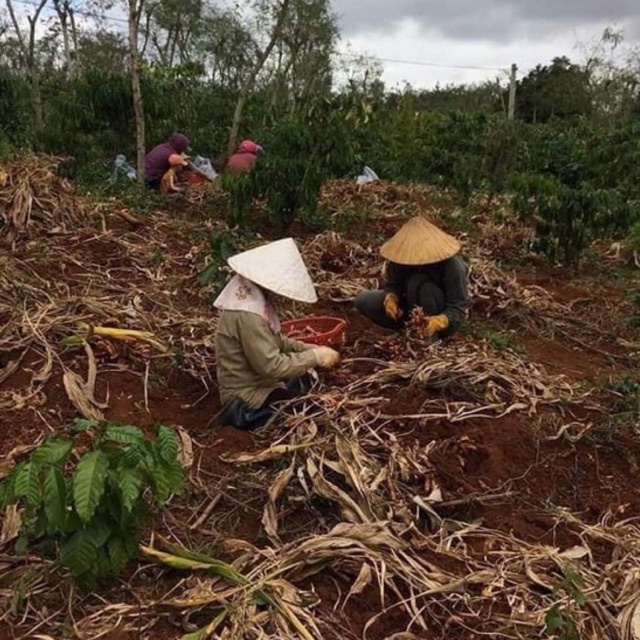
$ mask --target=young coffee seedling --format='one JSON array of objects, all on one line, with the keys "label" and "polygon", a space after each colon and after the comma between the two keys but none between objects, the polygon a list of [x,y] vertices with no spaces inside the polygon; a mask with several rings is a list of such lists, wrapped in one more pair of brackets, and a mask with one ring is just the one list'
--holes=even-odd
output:
[{"label": "young coffee seedling", "polygon": [[37,545],[44,553],[57,553],[63,565],[69,570],[80,586],[90,588],[101,578],[116,575],[137,552],[142,524],[151,498],[162,507],[173,493],[180,491],[184,481],[183,470],[177,458],[180,449],[178,438],[172,429],[163,425],[159,426],[155,441],[149,440],[137,426],[84,423],[80,425],[92,438],[90,450],[84,453],[74,447],[74,441],[58,438],[50,438],[34,451],[29,459],[18,464],[0,486],[0,509],[16,503],[22,510],[22,525],[16,547],[18,551]]}]

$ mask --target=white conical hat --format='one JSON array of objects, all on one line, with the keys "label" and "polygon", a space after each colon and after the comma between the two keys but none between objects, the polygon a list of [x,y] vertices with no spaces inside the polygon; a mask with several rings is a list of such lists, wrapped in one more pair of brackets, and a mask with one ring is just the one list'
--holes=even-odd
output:
[{"label": "white conical hat", "polygon": [[308,303],[316,303],[317,295],[309,274],[293,238],[285,238],[241,253],[228,258],[228,264],[235,272],[254,283],[279,295],[295,300]]}]

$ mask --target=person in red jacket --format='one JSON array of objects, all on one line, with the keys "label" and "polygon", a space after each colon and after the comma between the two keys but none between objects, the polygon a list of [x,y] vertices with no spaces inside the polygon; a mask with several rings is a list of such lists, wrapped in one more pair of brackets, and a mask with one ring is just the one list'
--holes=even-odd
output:
[{"label": "person in red jacket", "polygon": [[190,143],[188,138],[184,134],[176,133],[171,136],[167,142],[157,145],[146,155],[145,162],[145,180],[148,187],[155,190],[159,190],[162,179],[171,166],[169,160],[172,155],[177,154],[182,155],[188,150]]},{"label": "person in red jacket", "polygon": [[237,152],[230,157],[226,166],[226,170],[233,173],[238,173],[246,171],[253,167],[257,159],[257,155],[262,151],[262,147],[251,140],[244,140],[239,146]]}]

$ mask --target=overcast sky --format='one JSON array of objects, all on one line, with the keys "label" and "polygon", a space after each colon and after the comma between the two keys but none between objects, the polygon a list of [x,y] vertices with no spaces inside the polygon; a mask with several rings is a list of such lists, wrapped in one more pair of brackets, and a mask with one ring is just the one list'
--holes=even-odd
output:
[{"label": "overcast sky", "polygon": [[539,63],[546,63],[556,56],[565,55],[578,61],[585,57],[575,43],[596,41],[608,25],[624,30],[626,44],[640,46],[640,0],[334,0],[334,9],[339,14],[344,50],[348,44],[354,51],[365,52],[384,59],[410,61],[457,66],[484,67],[488,69],[454,69],[387,62],[383,62],[385,82],[391,86],[408,81],[417,86],[481,81],[505,74],[511,63],[516,63],[523,74]]},{"label": "overcast sky", "polygon": [[[584,62],[585,52],[576,45],[597,42],[606,27],[613,27],[624,32],[625,46],[640,48],[640,0],[333,0],[333,7],[338,16],[342,38],[340,49],[344,52],[366,54],[379,58],[384,70],[383,79],[389,88],[409,82],[416,87],[480,82],[498,77],[506,82],[509,65],[516,63],[520,77],[537,64],[548,64],[553,57],[565,55],[578,62]],[[235,5],[240,0],[210,0],[219,5]],[[19,4],[15,6],[23,19],[29,7]],[[120,8],[114,7],[108,14],[125,17]],[[111,28],[125,29],[120,23]]]}]

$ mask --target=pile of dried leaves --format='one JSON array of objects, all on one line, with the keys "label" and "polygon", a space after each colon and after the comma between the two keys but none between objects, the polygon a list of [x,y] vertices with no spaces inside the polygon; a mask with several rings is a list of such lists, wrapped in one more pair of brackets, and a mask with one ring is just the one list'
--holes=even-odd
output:
[{"label": "pile of dried leaves", "polygon": [[88,202],[76,196],[72,185],[65,179],[58,175],[57,170],[60,159],[55,157],[40,155],[28,155],[15,158],[0,166],[0,232],[11,240],[21,236],[36,233],[63,233],[73,229],[78,223],[89,215],[91,207]]},{"label": "pile of dried leaves", "polygon": [[[370,617],[364,636],[391,613],[400,612],[407,625],[404,633],[390,637],[416,639],[447,637],[453,630],[519,640],[562,623],[585,639],[638,640],[640,575],[633,569],[640,560],[640,529],[636,521],[587,525],[566,511],[551,512],[557,522],[571,525],[581,542],[563,549],[523,541],[475,523],[467,524],[447,519],[442,509],[448,506],[437,483],[432,458],[438,443],[408,446],[366,415],[357,399],[319,393],[311,396],[305,409],[282,422],[270,436],[278,439],[263,450],[226,456],[227,461],[269,486],[261,522],[270,544],[261,547],[241,539],[225,539],[218,545],[215,556],[197,553],[162,540],[141,549],[147,560],[186,575],[161,598],[141,603],[118,602],[99,607],[75,624],[80,637],[96,637],[114,627],[133,632],[144,622],[181,615],[185,640],[212,638],[250,638],[310,640],[335,640],[345,632],[321,607],[321,596],[308,587],[320,574],[339,577],[343,586],[333,611],[337,611],[366,592],[378,594],[379,613]],[[315,500],[328,501],[334,508],[334,520],[302,535],[291,534],[297,510]]]},{"label": "pile of dried leaves", "polygon": [[454,196],[444,191],[426,184],[401,184],[386,180],[381,180],[371,183],[360,185],[356,184],[355,180],[347,179],[328,181],[323,187],[320,195],[319,202],[333,216],[338,216],[347,212],[359,210],[366,211],[368,215],[382,216],[387,217],[421,215],[438,210],[436,205],[446,202],[450,203]]},{"label": "pile of dried leaves", "polygon": [[321,298],[339,302],[350,302],[361,290],[377,288],[383,264],[377,253],[376,248],[363,246],[342,236],[334,231],[327,231],[318,235],[303,245],[301,249],[305,262],[312,276]]},{"label": "pile of dried leaves", "polygon": [[[446,346],[406,339],[397,357],[362,357],[354,345],[344,350],[344,364],[330,385],[318,385],[302,404],[275,419],[261,448],[222,457],[235,472],[259,486],[263,541],[223,538],[211,529],[193,552],[192,535],[215,510],[221,496],[211,496],[211,483],[194,464],[191,492],[166,510],[164,528],[173,543],[153,537],[140,551],[144,560],[123,588],[90,596],[78,595],[45,558],[0,556],[0,620],[31,629],[30,637],[49,637],[68,624],[78,638],[95,640],[116,630],[151,639],[159,619],[175,625],[185,639],[335,640],[348,634],[332,616],[360,597],[376,595],[379,606],[366,625],[365,638],[387,616],[400,611],[403,629],[384,640],[430,640],[435,638],[489,636],[516,640],[543,634],[546,628],[584,638],[639,640],[640,544],[637,522],[586,524],[564,511],[552,515],[579,535],[581,544],[561,550],[446,517],[459,495],[447,495],[434,461],[445,451],[445,441],[408,438],[415,424],[428,428],[520,413],[526,420],[554,407],[583,403],[579,388],[513,350],[493,348],[486,340],[461,336]],[[195,246],[175,235],[176,223],[169,214],[154,213],[152,225],[121,231],[87,227],[72,237],[54,238],[38,252],[0,257],[1,384],[29,362],[31,381],[0,396],[0,408],[45,404],[44,387],[56,376],[80,416],[100,420],[108,400],[96,391],[102,373],[135,368],[147,382],[150,367],[177,360],[209,389],[213,386],[215,318],[208,297],[196,283]],[[502,318],[539,330],[573,332],[571,309],[537,286],[526,286],[496,264],[488,242],[467,245],[473,313]],[[70,227],[86,214],[55,175],[55,160],[38,160],[37,172],[27,160],[0,175],[0,202],[7,232]],[[364,246],[330,231],[300,244],[322,298],[348,303],[361,289],[378,287],[382,266],[377,247]],[[360,206],[399,219],[433,208],[433,188],[380,182],[359,187],[349,180],[326,184],[322,199],[333,215]],[[312,585],[317,578],[335,582],[340,593],[331,614]],[[38,606],[57,591],[69,588],[67,605],[54,612]],[[417,389],[421,406],[404,407],[397,399]],[[505,499],[504,490],[495,485],[477,500]],[[304,519],[305,510],[321,504],[324,521]],[[16,583],[28,594],[27,604],[16,605]],[[229,478],[219,476],[217,491],[231,491]],[[578,332],[597,331],[583,319]],[[183,518],[187,500],[195,523]],[[15,454],[27,454],[31,442]]]},{"label": "pile of dried leaves", "polygon": [[[346,387],[348,393],[357,394],[367,389],[376,389],[379,393],[391,385],[422,387],[441,392],[437,397],[425,404],[422,417],[436,419],[446,418],[452,422],[459,421],[469,417],[483,417],[504,415],[516,411],[525,411],[533,415],[539,405],[550,405],[576,398],[577,389],[562,377],[549,375],[543,368],[512,350],[497,350],[482,340],[461,339],[445,346],[438,343],[426,348],[424,343],[415,345],[414,357],[404,361],[369,360],[378,369],[369,375],[359,377]],[[351,362],[362,362],[363,358],[344,362],[347,368]]]},{"label": "pile of dried leaves", "polygon": [[[182,298],[185,280],[196,281],[197,270],[188,244],[166,247],[166,237],[172,223],[170,217],[158,213],[153,224],[123,234],[83,227],[74,234],[53,236],[35,252],[24,246],[14,253],[0,257],[0,320],[4,328],[0,339],[0,355],[7,364],[0,373],[0,382],[6,380],[29,360],[30,379],[25,383],[21,402],[41,404],[44,389],[51,381],[60,380],[72,403],[85,418],[100,419],[105,399],[96,398],[96,382],[104,371],[135,371],[144,374],[146,381],[152,368],[166,369],[176,364],[176,353],[180,355],[179,365],[210,387],[215,363],[213,340],[215,318],[203,293],[201,305],[186,305]],[[18,403],[15,390],[5,396],[0,394],[0,407]],[[191,299],[199,300],[197,291]]]}]

